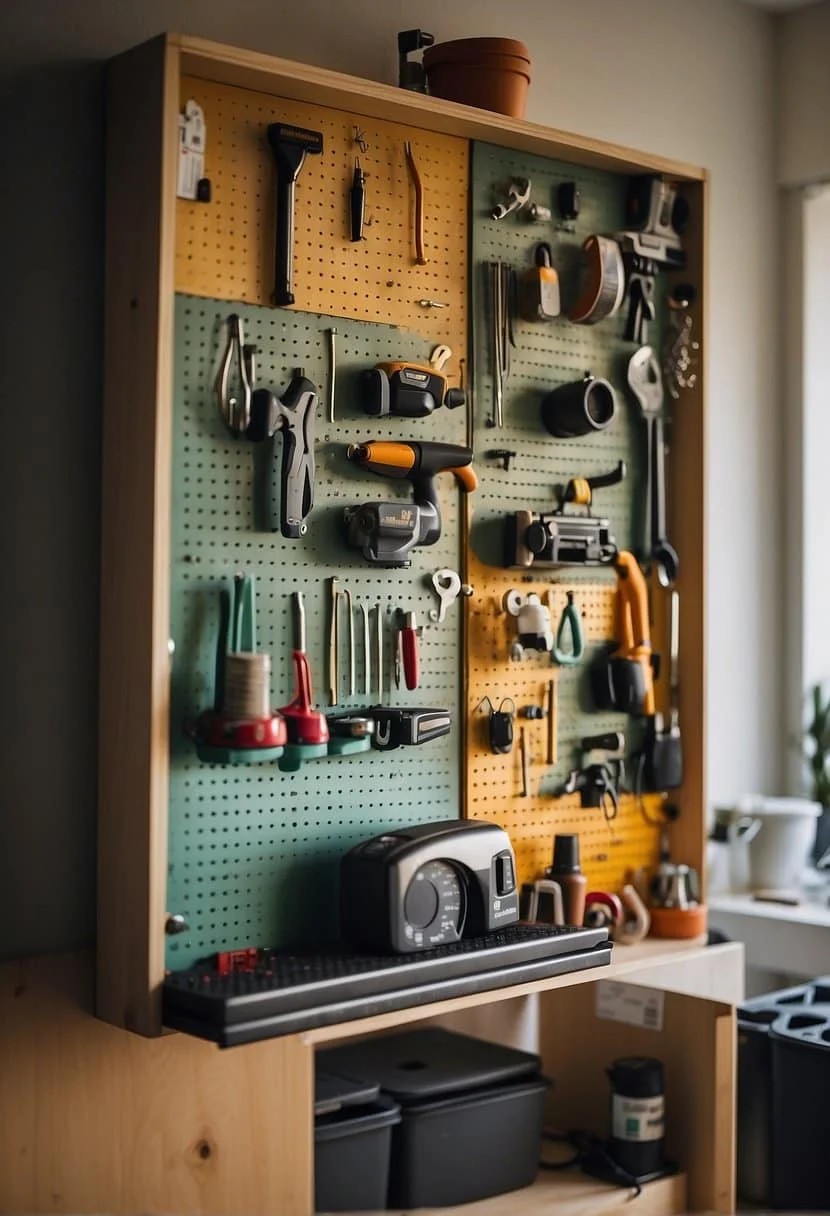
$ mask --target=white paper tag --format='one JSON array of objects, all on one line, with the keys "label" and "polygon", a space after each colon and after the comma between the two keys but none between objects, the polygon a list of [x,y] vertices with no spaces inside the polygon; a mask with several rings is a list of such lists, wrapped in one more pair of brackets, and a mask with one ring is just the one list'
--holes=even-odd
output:
[{"label": "white paper tag", "polygon": [[203,110],[194,100],[187,100],[184,113],[179,115],[179,150],[177,195],[182,198],[196,200],[199,181],[204,177],[204,154],[206,131]]},{"label": "white paper tag", "polygon": [[657,990],[650,990],[620,982],[602,980],[596,984],[596,1017],[604,1019],[617,1021],[661,1032],[663,1026],[664,992]]}]

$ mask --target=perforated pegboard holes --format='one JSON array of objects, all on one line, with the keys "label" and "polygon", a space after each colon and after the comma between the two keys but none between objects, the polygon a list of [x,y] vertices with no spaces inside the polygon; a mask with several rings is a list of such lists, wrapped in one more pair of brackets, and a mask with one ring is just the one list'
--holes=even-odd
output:
[{"label": "perforated pegboard holes", "polygon": [[[353,844],[388,828],[460,815],[460,758],[463,742],[459,703],[461,607],[454,604],[441,626],[428,625],[428,611],[438,604],[429,579],[434,569],[459,566],[463,504],[450,476],[438,479],[443,531],[437,545],[413,551],[411,569],[397,572],[373,568],[344,544],[342,509],[357,502],[411,498],[410,486],[359,473],[345,458],[346,445],[376,436],[464,441],[464,411],[442,411],[428,419],[368,419],[352,389],[359,369],[396,357],[424,360],[431,344],[423,335],[388,326],[338,319],[338,387],[336,421],[329,423],[322,400],[317,413],[315,504],[302,542],[252,530],[252,449],[225,432],[211,390],[211,373],[227,303],[180,295],[176,301],[172,539],[171,627],[176,646],[172,681],[168,908],[185,913],[191,930],[167,942],[168,965],[178,968],[216,950],[254,944],[279,945],[330,938],[336,929],[338,860]],[[361,605],[383,608],[386,704],[447,706],[453,713],[452,733],[424,746],[314,759],[293,772],[280,772],[277,764],[253,766],[242,771],[200,763],[180,725],[212,703],[220,588],[239,569],[256,577],[258,647],[272,656],[272,705],[283,706],[293,697],[291,591],[304,592],[314,707],[327,708],[328,579],[334,575],[352,591],[357,647],[356,696],[348,697],[346,616],[340,639],[340,707],[359,709],[377,701],[376,686],[364,694]],[[325,384],[328,316],[236,305],[247,340],[258,347],[258,384],[284,389],[292,368],[301,366],[316,385]],[[415,691],[393,689],[392,620],[395,608],[415,611],[420,624],[421,688]],[[277,474],[273,507],[280,507]]]},{"label": "perforated pegboard holes", "polygon": [[[323,133],[323,155],[308,156],[297,181],[294,250],[295,309],[401,326],[450,345],[458,359],[466,357],[468,141],[323,107],[187,77],[182,79],[181,104],[191,97],[203,107],[207,128],[205,172],[214,185],[210,205],[177,200],[176,291],[270,306],[274,281],[275,171],[265,134],[268,123],[287,122]],[[424,186],[426,265],[416,265],[413,240],[414,199],[403,152],[404,140],[410,140]],[[366,228],[363,242],[350,242],[347,220],[347,197],[356,155],[366,173]],[[439,310],[420,307],[418,300],[433,300],[448,306]],[[364,153],[353,140],[358,127],[368,145]]]},{"label": "perforated pegboard holes", "polygon": [[[624,483],[596,492],[592,513],[609,518],[619,546],[630,548],[640,526],[634,504],[643,485],[639,420],[626,401],[624,371],[631,347],[622,340],[624,313],[595,326],[576,326],[561,318],[545,325],[518,322],[505,403],[504,428],[490,428],[492,381],[484,263],[499,259],[517,267],[532,265],[534,244],[543,239],[551,242],[566,301],[576,267],[578,248],[590,232],[612,232],[623,226],[625,187],[624,178],[475,143],[472,154],[472,319],[474,327],[475,445],[481,486],[475,500],[475,516],[484,530],[519,509],[548,513],[556,506],[555,489],[574,477],[606,472],[625,459],[629,473]],[[619,889],[629,870],[657,862],[658,833],[633,798],[623,797],[617,819],[609,826],[600,810],[582,810],[578,796],[551,797],[580,759],[579,742],[585,735],[622,730],[635,735],[636,723],[622,714],[594,712],[588,684],[588,667],[614,632],[615,577],[611,571],[583,568],[537,571],[505,570],[485,563],[471,544],[467,575],[477,591],[468,613],[469,711],[486,695],[496,704],[503,697],[512,697],[518,710],[524,704],[546,705],[548,680],[557,681],[557,764],[547,764],[547,720],[515,720],[516,739],[510,756],[492,756],[474,712],[470,714],[467,778],[469,815],[496,821],[507,829],[515,846],[522,882],[539,876],[550,860],[554,833],[579,832],[583,862],[591,886]],[[568,590],[573,590],[585,629],[586,655],[575,668],[559,668],[544,654],[510,662],[509,649],[517,624],[500,606],[509,588],[539,595],[544,603],[551,589],[554,631]],[[586,371],[609,379],[618,391],[618,415],[607,429],[582,439],[554,440],[541,424],[541,399],[555,385],[580,380]],[[515,175],[531,178],[534,200],[550,206],[558,182],[576,179],[584,202],[576,233],[568,235],[547,224],[530,224],[512,215],[499,222],[489,218],[495,187]],[[518,733],[524,727],[528,753],[530,796],[523,798]],[[516,452],[507,472],[480,454],[499,447]],[[659,819],[659,798],[646,798],[646,812]]]}]

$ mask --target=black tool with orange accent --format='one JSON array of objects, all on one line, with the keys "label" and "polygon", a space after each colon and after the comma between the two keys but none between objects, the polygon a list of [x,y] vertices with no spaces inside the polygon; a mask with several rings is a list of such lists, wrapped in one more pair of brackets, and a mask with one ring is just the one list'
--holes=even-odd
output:
[{"label": "black tool with orange accent", "polygon": [[[608,518],[592,516],[593,490],[617,484],[626,477],[626,462],[620,461],[614,471],[589,478],[573,478],[559,491],[559,507],[553,513],[537,514],[528,510],[521,510],[505,517],[505,566],[511,568],[536,566],[551,567],[565,565],[608,564],[613,560],[617,549]],[[586,514],[573,514],[565,511],[566,504],[587,507]]]},{"label": "black tool with orange accent", "polygon": [[465,405],[466,396],[462,388],[449,388],[447,376],[436,366],[403,361],[380,362],[362,374],[360,385],[364,410],[369,415],[379,417],[394,415],[413,418],[427,416],[443,405],[450,410]]},{"label": "black tool with orange accent", "polygon": [[414,503],[368,503],[345,510],[348,544],[361,549],[368,562],[389,568],[405,568],[411,564],[410,553],[414,547],[436,544],[441,534],[441,520],[434,477],[442,472],[451,472],[464,490],[470,492],[477,488],[477,478],[471,466],[473,452],[470,448],[437,442],[399,442],[372,441],[349,446],[346,457],[364,470],[386,478],[409,481],[412,486]]},{"label": "black tool with orange accent", "polygon": [[594,699],[598,708],[618,710],[632,714],[650,716],[655,713],[654,678],[655,657],[651,645],[646,582],[635,558],[629,551],[619,551],[613,562],[618,578],[617,603],[616,648],[610,655],[596,662],[591,669],[591,682]]}]

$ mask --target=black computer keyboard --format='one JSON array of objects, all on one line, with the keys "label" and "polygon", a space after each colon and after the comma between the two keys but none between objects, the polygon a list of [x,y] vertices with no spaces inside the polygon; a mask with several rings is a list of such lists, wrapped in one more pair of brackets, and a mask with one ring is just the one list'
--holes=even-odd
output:
[{"label": "black computer keyboard", "polygon": [[227,1045],[270,1037],[432,1001],[601,965],[610,961],[610,946],[605,929],[520,924],[487,935],[408,955],[367,955],[335,947],[300,952],[261,951],[255,970],[219,975],[212,963],[169,974],[164,983],[164,1023]]}]

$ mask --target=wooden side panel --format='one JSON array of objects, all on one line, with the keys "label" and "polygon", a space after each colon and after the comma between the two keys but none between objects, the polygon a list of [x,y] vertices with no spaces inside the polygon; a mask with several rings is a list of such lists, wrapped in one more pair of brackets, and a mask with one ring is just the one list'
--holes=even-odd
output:
[{"label": "wooden side panel", "polygon": [[175,192],[177,54],[161,38],[112,62],[109,75],[107,138],[106,354],[104,386],[100,686],[98,1013],[108,1020],[151,1035],[161,1029],[157,988],[163,976],[163,926],[166,873],[167,800],[169,553],[174,198]]},{"label": "wooden side panel", "polygon": [[608,1133],[609,1084],[604,1069],[616,1058],[632,1055],[656,1057],[663,1062],[666,1098],[666,1149],[668,1158],[676,1161],[688,1177],[689,1211],[734,1211],[734,1133],[735,1073],[734,1015],[730,1006],[718,1002],[666,992],[663,1029],[659,1031],[595,1017],[598,985],[564,991],[542,1003],[540,1041],[545,1070],[554,1080],[549,1113],[552,1125],[584,1129],[605,1137]]},{"label": "wooden side panel", "polygon": [[0,967],[0,1057],[3,1061],[0,1091],[0,1210],[10,1212],[65,1213],[177,1213],[196,1216],[308,1215],[312,1210],[312,1131],[313,1079],[312,1052],[294,1036],[225,1052],[182,1034],[148,1040],[107,1025],[91,1016],[92,965],[86,956],[64,954]]},{"label": "wooden side panel", "polygon": [[[705,737],[706,689],[706,573],[708,568],[705,531],[706,463],[706,377],[707,241],[707,183],[688,184],[682,189],[690,205],[690,228],[685,240],[688,266],[672,280],[691,283],[697,292],[690,311],[693,321],[693,339],[700,342],[696,384],[673,403],[668,466],[668,532],[682,559],[677,584],[680,601],[680,719],[684,756],[684,785],[673,799],[680,808],[680,816],[670,829],[672,860],[692,865],[705,876],[707,795],[703,778],[706,770]],[[666,624],[666,592],[661,595],[658,623]]]}]

